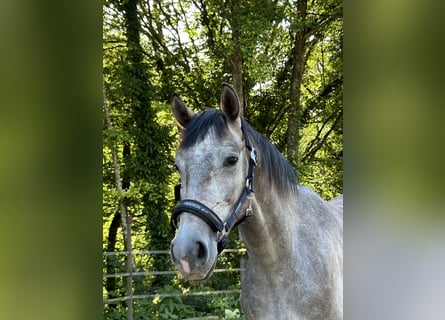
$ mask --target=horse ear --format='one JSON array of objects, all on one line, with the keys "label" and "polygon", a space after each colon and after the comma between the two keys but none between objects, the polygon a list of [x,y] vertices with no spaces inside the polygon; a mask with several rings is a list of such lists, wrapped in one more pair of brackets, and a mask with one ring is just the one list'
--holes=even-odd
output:
[{"label": "horse ear", "polygon": [[172,110],[175,118],[177,122],[181,129],[184,129],[186,125],[195,115],[195,113],[189,108],[186,105],[180,97],[175,93],[172,97]]},{"label": "horse ear", "polygon": [[226,83],[222,84],[221,107],[222,112],[223,111],[230,121],[235,122],[238,118],[240,115],[240,106],[238,97],[235,91],[231,86]]}]

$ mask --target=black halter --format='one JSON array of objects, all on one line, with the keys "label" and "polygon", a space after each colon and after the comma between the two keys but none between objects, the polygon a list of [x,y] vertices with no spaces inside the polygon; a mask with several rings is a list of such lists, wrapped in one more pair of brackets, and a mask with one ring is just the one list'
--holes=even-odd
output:
[{"label": "black halter", "polygon": [[[195,200],[189,199],[182,200],[174,210],[173,210],[171,218],[171,225],[175,230],[178,226],[178,218],[181,213],[185,212],[193,214],[207,223],[213,231],[217,233],[218,251],[219,256],[226,246],[228,241],[227,237],[233,227],[237,225],[252,215],[251,209],[246,210],[246,214],[240,218],[241,209],[249,194],[254,192],[253,182],[254,172],[254,168],[256,165],[256,150],[251,145],[245,132],[244,126],[242,124],[241,128],[245,141],[245,146],[250,152],[249,166],[245,186],[236,204],[232,213],[224,223],[215,212],[200,202]],[[175,195],[179,195],[177,188],[175,188]]]}]

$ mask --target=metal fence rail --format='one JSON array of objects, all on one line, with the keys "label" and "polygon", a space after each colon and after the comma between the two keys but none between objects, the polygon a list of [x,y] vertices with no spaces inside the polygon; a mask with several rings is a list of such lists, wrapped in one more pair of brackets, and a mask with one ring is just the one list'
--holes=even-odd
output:
[{"label": "metal fence rail", "polygon": [[[132,255],[147,255],[166,254],[170,254],[170,250],[146,250],[148,251],[140,250],[136,250],[131,252]],[[104,257],[105,256],[118,255],[127,255],[131,253],[127,251],[116,251],[114,252],[103,252]],[[244,247],[239,249],[224,249],[224,253],[244,253],[247,251]]]},{"label": "metal fence rail", "polygon": [[[104,296],[103,304],[113,304],[125,301],[130,301],[144,299],[165,298],[185,296],[202,296],[228,294],[240,294],[239,288],[234,290],[218,290],[208,291],[165,293],[160,293],[141,295],[131,295],[108,299]],[[160,271],[149,271],[127,272],[108,274],[103,274],[103,278],[110,278],[146,276],[161,275],[171,275],[180,274],[175,270],[164,270]],[[130,254],[134,256],[139,255],[154,255],[169,254],[170,250],[149,250],[147,251],[134,251],[130,252],[126,251],[114,252],[103,252],[103,257],[112,256],[126,256]],[[241,272],[245,269],[240,267],[241,268],[223,269],[215,269],[213,273],[237,272]],[[223,252],[230,253],[235,253],[244,254],[247,249],[227,249]]]},{"label": "metal fence rail", "polygon": [[195,292],[177,293],[155,294],[141,295],[137,295],[127,296],[116,298],[106,300],[106,303],[110,304],[115,303],[122,301],[134,300],[141,299],[152,299],[157,297],[162,298],[176,297],[185,296],[204,296],[209,295],[232,294],[239,294],[241,290],[223,290],[209,291]]},{"label": "metal fence rail", "polygon": [[[104,278],[120,277],[133,275],[131,276],[138,276],[159,275],[180,274],[176,271],[172,270],[168,271],[153,271],[141,272],[137,272],[127,273],[129,272],[124,273],[106,274],[105,273]],[[213,273],[224,272],[235,272],[244,271],[244,269],[242,268],[233,268],[231,269],[215,269],[214,268]]]}]

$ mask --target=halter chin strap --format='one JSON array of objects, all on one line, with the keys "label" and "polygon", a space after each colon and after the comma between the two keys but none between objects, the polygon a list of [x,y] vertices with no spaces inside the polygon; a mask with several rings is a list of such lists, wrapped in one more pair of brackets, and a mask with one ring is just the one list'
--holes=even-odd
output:
[{"label": "halter chin strap", "polygon": [[[217,233],[217,240],[218,256],[222,253],[228,242],[227,238],[231,230],[237,225],[253,214],[251,208],[247,209],[245,215],[239,219],[241,209],[249,194],[254,192],[253,182],[254,174],[254,168],[256,165],[256,150],[251,145],[245,132],[244,125],[241,128],[245,141],[245,145],[250,153],[248,172],[246,179],[245,186],[236,204],[232,213],[224,223],[215,212],[200,202],[190,199],[182,200],[174,210],[173,210],[171,218],[171,225],[175,230],[178,226],[178,218],[182,212],[190,213],[198,217],[208,224],[213,231]],[[179,195],[178,189],[175,187],[175,196]],[[242,124],[245,122],[242,119]]]}]

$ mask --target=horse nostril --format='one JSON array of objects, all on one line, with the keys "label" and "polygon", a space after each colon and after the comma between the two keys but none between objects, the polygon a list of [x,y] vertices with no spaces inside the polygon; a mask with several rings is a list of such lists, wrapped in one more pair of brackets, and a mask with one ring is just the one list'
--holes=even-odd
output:
[{"label": "horse nostril", "polygon": [[173,244],[172,242],[170,250],[170,254],[172,261],[172,262],[176,264],[178,260],[177,259],[175,256],[174,251]]},{"label": "horse nostril", "polygon": [[197,256],[198,260],[205,260],[207,257],[207,250],[204,244],[203,243],[198,241],[197,243],[198,247],[198,251]]}]

